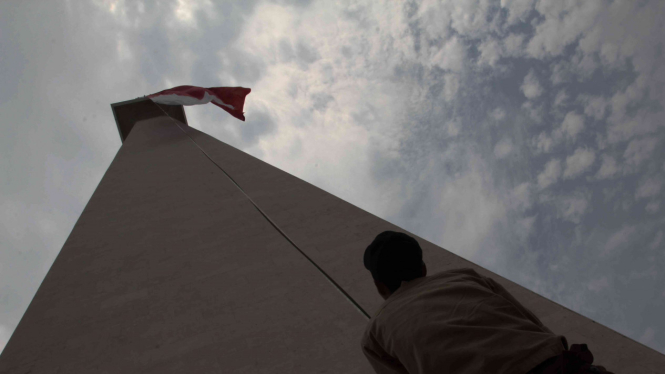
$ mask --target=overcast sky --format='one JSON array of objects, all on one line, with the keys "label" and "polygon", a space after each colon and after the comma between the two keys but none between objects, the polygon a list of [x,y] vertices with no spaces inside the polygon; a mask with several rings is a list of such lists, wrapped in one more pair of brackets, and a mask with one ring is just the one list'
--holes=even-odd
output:
[{"label": "overcast sky", "polygon": [[665,25],[665,1],[550,0],[452,1],[372,1],[334,4],[330,1],[17,1],[0,1],[0,206],[0,351],[6,343],[121,144],[110,105],[179,85],[251,87],[245,106],[247,122],[240,122],[213,105],[187,107],[188,124],[619,332],[665,354],[665,282],[665,248],[665,128]]}]

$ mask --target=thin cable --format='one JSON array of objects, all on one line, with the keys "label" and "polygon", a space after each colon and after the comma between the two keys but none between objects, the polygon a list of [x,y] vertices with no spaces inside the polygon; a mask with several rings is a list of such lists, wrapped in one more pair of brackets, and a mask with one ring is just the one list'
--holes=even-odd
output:
[{"label": "thin cable", "polygon": [[256,204],[235,181],[230,175],[207,154],[184,129],[180,127],[177,120],[172,117],[157,104],[150,100],[152,102],[169,118],[174,121],[176,125],[201,151],[205,156],[223,172],[250,201],[254,206],[274,228],[278,230],[284,238],[288,241],[304,256],[339,290],[369,321],[370,317],[360,305],[356,303],[354,299],[337,284],[331,277],[308,256],[270,219]]}]

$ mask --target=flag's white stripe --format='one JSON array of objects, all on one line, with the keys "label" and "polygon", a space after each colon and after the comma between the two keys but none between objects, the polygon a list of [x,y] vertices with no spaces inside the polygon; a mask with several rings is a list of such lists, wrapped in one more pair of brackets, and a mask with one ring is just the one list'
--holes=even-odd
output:
[{"label": "flag's white stripe", "polygon": [[151,98],[154,102],[161,104],[170,105],[195,105],[206,104],[213,101],[217,104],[222,105],[231,109],[235,110],[234,106],[225,103],[217,97],[209,94],[208,92],[205,92],[203,98],[199,100],[191,96],[174,94],[170,94],[162,95]]},{"label": "flag's white stripe", "polygon": [[227,104],[222,101],[217,97],[213,97],[212,101],[219,105],[222,105],[228,107],[233,110],[235,110],[235,109],[232,105],[228,104]]},{"label": "flag's white stripe", "polygon": [[170,94],[162,95],[151,98],[155,102],[160,104],[171,105],[192,105],[207,104],[215,97],[206,92],[205,91],[203,99],[198,99],[194,97],[190,96],[174,94]]}]

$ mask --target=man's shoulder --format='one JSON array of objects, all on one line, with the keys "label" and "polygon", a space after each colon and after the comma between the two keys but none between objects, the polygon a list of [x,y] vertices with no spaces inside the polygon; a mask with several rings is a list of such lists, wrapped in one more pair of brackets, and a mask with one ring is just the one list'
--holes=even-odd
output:
[{"label": "man's shoulder", "polygon": [[456,268],[444,270],[438,272],[427,276],[420,282],[415,282],[412,288],[416,288],[425,287],[433,281],[439,280],[443,281],[448,280],[471,279],[483,279],[485,278],[474,269],[469,267],[465,267],[463,268]]},{"label": "man's shoulder", "polygon": [[477,271],[468,267],[443,270],[431,275],[414,280],[397,289],[389,298],[382,303],[370,320],[367,329],[368,331],[371,325],[375,325],[377,320],[380,320],[384,310],[395,304],[400,304],[400,300],[407,298],[416,291],[416,293],[427,287],[434,287],[433,283],[439,283],[449,281],[455,281],[468,279],[479,280],[484,279]]},{"label": "man's shoulder", "polygon": [[444,270],[436,273],[437,274],[432,275],[432,277],[442,277],[454,275],[459,274],[469,275],[478,277],[482,276],[474,269],[470,267],[462,267],[460,268],[456,268]]}]

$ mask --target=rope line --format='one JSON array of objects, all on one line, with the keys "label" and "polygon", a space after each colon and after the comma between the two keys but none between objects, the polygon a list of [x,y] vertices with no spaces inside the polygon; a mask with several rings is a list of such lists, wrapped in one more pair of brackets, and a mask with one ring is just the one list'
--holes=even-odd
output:
[{"label": "rope line", "polygon": [[253,205],[266,220],[289,242],[323,274],[327,279],[332,284],[369,320],[371,318],[366,311],[346,292],[321,268],[294,243],[262,210],[256,204],[224,169],[213,160],[196,142],[185,130],[180,127],[177,120],[172,117],[157,104],[150,100],[152,102],[169,118],[174,121],[177,127],[181,130],[212,163],[218,167],[249,200]]}]

